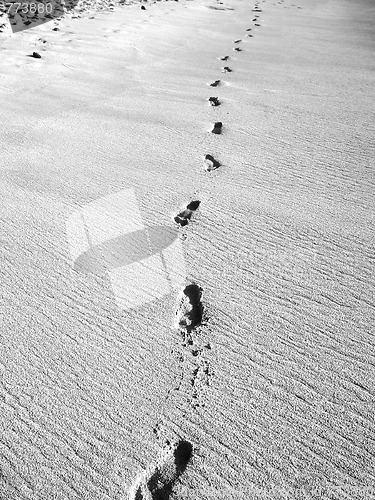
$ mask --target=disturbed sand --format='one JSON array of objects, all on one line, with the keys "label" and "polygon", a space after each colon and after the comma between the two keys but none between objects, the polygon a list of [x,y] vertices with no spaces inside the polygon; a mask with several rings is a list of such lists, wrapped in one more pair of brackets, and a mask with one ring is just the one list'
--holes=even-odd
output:
[{"label": "disturbed sand", "polygon": [[[374,34],[375,6],[373,2],[286,0],[282,1],[198,0],[114,7],[112,11],[81,13],[10,36],[9,30],[0,35],[1,233],[0,256],[1,285],[0,498],[8,500],[50,500],[179,499],[183,500],[314,499],[375,499],[374,392],[374,273]],[[185,255],[168,268],[179,266],[170,289],[158,285],[158,274],[145,276],[139,291],[135,276],[130,298],[139,306],[127,309],[120,270],[140,258],[143,226],[164,228],[163,237],[175,245],[173,255]],[[137,234],[133,246],[120,237],[125,218]],[[132,256],[120,254],[124,244],[137,249]],[[122,204],[122,192],[132,199],[136,209]],[[153,300],[141,304],[147,293]],[[26,57],[36,51],[42,58]]]}]

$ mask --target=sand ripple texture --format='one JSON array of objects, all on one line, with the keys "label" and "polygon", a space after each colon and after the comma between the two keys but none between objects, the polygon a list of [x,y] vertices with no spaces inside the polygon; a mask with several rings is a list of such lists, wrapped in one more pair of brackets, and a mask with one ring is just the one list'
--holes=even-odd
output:
[{"label": "sand ripple texture", "polygon": [[[374,73],[374,2],[288,0],[251,2],[238,0],[199,0],[135,4],[108,11],[72,15],[11,36],[0,34],[0,228],[0,500],[108,500],[169,498],[173,500],[370,500],[375,498],[374,365]],[[102,266],[72,265],[66,222],[75,214],[130,189],[134,191],[143,225],[170,229],[183,247],[188,285],[131,310],[120,310],[109,284],[108,265],[117,265],[120,240],[99,247],[109,253]],[[101,238],[109,225],[93,213],[90,224]],[[215,123],[221,123],[220,133],[212,133]],[[37,51],[42,58],[27,57]]]}]

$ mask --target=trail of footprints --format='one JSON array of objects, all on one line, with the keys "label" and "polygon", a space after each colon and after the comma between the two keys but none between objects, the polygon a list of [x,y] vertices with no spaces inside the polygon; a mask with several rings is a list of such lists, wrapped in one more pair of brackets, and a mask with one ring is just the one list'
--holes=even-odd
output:
[{"label": "trail of footprints", "polygon": [[[181,350],[179,359],[181,370],[179,384],[168,392],[167,401],[172,391],[179,391],[189,369],[190,403],[192,408],[204,407],[202,396],[205,387],[209,387],[212,371],[207,354],[211,348],[210,343],[204,337],[204,329],[200,327],[205,323],[205,311],[203,303],[203,290],[197,283],[188,283],[180,292],[177,298],[177,303],[174,326],[179,332],[181,339]],[[155,465],[151,466],[138,476],[134,482],[130,493],[129,500],[168,500],[173,491],[174,483],[185,469],[193,454],[193,447],[188,441],[179,441],[173,446],[168,440],[163,452]],[[192,220],[201,203],[199,200],[192,200],[174,216],[174,222],[182,228],[188,225]],[[203,158],[203,167],[207,174],[222,167],[220,161],[208,152]],[[223,101],[217,96],[209,96],[206,101],[214,108],[220,107]],[[220,121],[215,121],[210,132],[217,135],[222,134],[224,124]],[[257,2],[253,10],[256,14],[253,20],[254,26],[259,26],[258,19],[261,10]],[[162,419],[154,426],[154,434],[161,439],[162,431]],[[241,52],[242,39],[235,39],[233,51]],[[223,82],[219,79],[209,83],[210,87],[219,87]],[[223,73],[228,74],[234,71],[228,65],[221,68]],[[230,57],[226,55],[218,58],[222,61],[229,61]],[[246,32],[252,31],[249,27]],[[249,33],[247,37],[253,37]]]},{"label": "trail of footprints", "polygon": [[[204,388],[209,387],[212,371],[207,354],[212,347],[204,335],[204,331],[201,327],[205,321],[205,312],[203,302],[203,289],[195,283],[188,283],[178,294],[175,318],[175,328],[179,331],[181,340],[181,350],[179,360],[181,371],[180,380],[176,387],[170,389],[166,398],[166,402],[173,391],[178,391],[189,372],[190,404],[193,409],[204,407]],[[160,456],[155,463],[148,466],[133,482],[129,491],[128,500],[168,500],[173,493],[174,485],[187,466],[193,455],[193,447],[190,442],[179,439],[173,443],[167,440]],[[174,216],[174,222],[182,228],[190,223],[201,204],[200,200],[192,200]],[[221,168],[221,162],[208,152],[203,158],[203,168],[208,174]],[[206,98],[211,107],[220,109],[222,102],[218,96],[210,96]],[[213,135],[221,135],[223,131],[223,122],[215,121],[210,131]],[[260,27],[258,20],[261,10],[257,2],[252,10],[255,14],[253,20],[253,26]],[[154,427],[154,434],[161,439],[162,435],[162,418]],[[241,52],[242,39],[235,39],[233,51],[237,53]],[[223,66],[220,71],[224,74],[230,74],[234,70],[229,66]],[[222,81],[218,79],[209,84],[212,88],[220,88]],[[228,55],[217,58],[226,63],[232,58]],[[253,37],[252,28],[247,28],[247,37]],[[40,53],[34,52],[30,57],[41,58]],[[59,31],[56,20],[54,30]]]},{"label": "trail of footprints", "polygon": [[[189,283],[180,292],[177,299],[177,304],[174,327],[180,332],[182,351],[179,358],[181,373],[179,383],[168,391],[166,402],[173,391],[179,391],[188,370],[187,359],[192,367],[189,378],[190,394],[190,403],[193,409],[205,406],[202,397],[204,387],[209,387],[212,374],[210,363],[206,356],[211,347],[210,343],[204,337],[204,332],[201,327],[205,320],[205,312],[203,304],[203,289],[195,283]],[[173,443],[167,440],[159,458],[136,477],[131,486],[128,496],[128,500],[167,500],[171,497],[176,482],[189,464],[193,454],[193,447],[191,443],[181,439]],[[202,203],[198,200],[192,200],[174,216],[175,223],[181,227],[187,226]],[[203,159],[203,169],[209,173],[222,167],[220,161],[211,154],[207,153]],[[257,1],[254,6],[253,27],[246,28],[247,38],[253,38],[252,29],[261,26],[258,21],[261,10]],[[223,130],[223,122],[215,121],[210,132],[216,135],[221,135]],[[222,102],[218,96],[209,96],[207,100],[210,106],[214,108],[221,106]],[[161,439],[162,429],[162,419],[154,426],[154,434]],[[243,49],[239,46],[243,39],[235,39],[233,51],[239,54]],[[221,70],[223,74],[232,73],[233,69],[229,66],[223,66]],[[220,87],[222,81],[218,79],[210,83],[210,87]],[[218,58],[224,62],[230,61],[229,54]],[[59,31],[58,22],[61,18],[54,20],[55,24],[53,31]],[[40,59],[41,55],[34,51],[30,57]],[[0,34],[6,25],[0,24]],[[218,10],[234,10],[227,8],[218,8]],[[142,5],[141,10],[147,9]],[[224,3],[216,0],[218,4]],[[46,43],[44,39],[40,42]]]},{"label": "trail of footprints", "polygon": [[[190,283],[179,293],[175,323],[176,328],[180,331],[184,347],[195,360],[193,371],[190,378],[192,390],[192,404],[193,408],[203,405],[199,400],[202,385],[209,385],[211,374],[210,364],[205,355],[208,349],[211,349],[211,345],[203,340],[203,332],[200,327],[204,317],[204,310],[202,302],[203,291],[196,283]],[[175,222],[181,226],[186,226],[193,217],[194,213],[200,205],[200,201],[192,201],[174,217]],[[208,152],[204,157],[203,164],[205,171],[209,173],[222,167],[220,161]],[[215,121],[210,132],[216,135],[221,135],[223,132],[223,122],[219,121]],[[221,99],[217,96],[209,96],[207,99],[209,104],[216,108],[222,104]],[[238,52],[242,51],[240,44],[244,41],[241,38],[233,40],[233,51]],[[261,10],[258,3],[256,3],[253,10],[255,16],[253,23],[258,20],[259,14]],[[224,74],[232,73],[233,69],[229,66],[223,66],[221,70]],[[218,79],[209,84],[212,87],[220,87],[222,81]],[[230,61],[230,55],[225,55],[217,58],[221,61],[225,62]],[[185,359],[185,355],[181,355],[182,363]],[[247,28],[246,32],[252,31],[252,28]]]}]

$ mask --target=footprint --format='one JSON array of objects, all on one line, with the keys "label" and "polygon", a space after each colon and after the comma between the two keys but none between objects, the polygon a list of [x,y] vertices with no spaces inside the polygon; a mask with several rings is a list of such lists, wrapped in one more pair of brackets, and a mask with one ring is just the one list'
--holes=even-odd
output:
[{"label": "footprint", "polygon": [[246,31],[251,31],[252,29],[253,28],[250,28],[246,29]]},{"label": "footprint", "polygon": [[209,172],[214,170],[220,167],[221,166],[220,162],[215,159],[212,155],[208,154],[206,156],[205,154],[204,164],[205,170]]},{"label": "footprint", "polygon": [[239,52],[243,50],[242,49],[238,47],[234,47],[236,48],[233,48],[233,51]]},{"label": "footprint", "polygon": [[241,39],[237,39],[236,41],[235,39],[233,43],[237,43],[236,44],[241,42],[242,40]]},{"label": "footprint", "polygon": [[187,205],[186,209],[182,210],[179,214],[174,217],[175,222],[179,224],[181,227],[186,226],[191,218],[194,211],[196,211],[200,204],[200,201],[196,200],[191,202]]},{"label": "footprint", "polygon": [[229,57],[228,55],[225,56],[220,58],[220,60],[225,61],[226,61],[230,58]]},{"label": "footprint", "polygon": [[220,105],[221,103],[218,98],[219,97],[210,97],[209,96],[208,101],[211,106],[215,106],[215,107]]},{"label": "footprint", "polygon": [[175,324],[176,328],[183,332],[191,333],[194,329],[202,323],[203,314],[202,295],[202,289],[196,284],[193,283],[186,286],[180,293],[176,315]]},{"label": "footprint", "polygon": [[247,37],[253,37],[253,35],[252,34],[248,34]]},{"label": "footprint", "polygon": [[136,478],[128,497],[129,500],[168,500],[173,492],[173,489],[178,478],[185,470],[193,454],[193,447],[189,441],[181,440],[174,446],[168,445],[159,459],[154,466],[148,468]]},{"label": "footprint", "polygon": [[217,80],[213,82],[209,85],[211,86],[214,87],[217,87],[220,83],[221,81],[219,80]]},{"label": "footprint", "polygon": [[[228,8],[213,6],[208,6],[208,8],[216,10],[229,11],[233,11],[234,9],[235,8],[226,7]],[[218,2],[221,3],[223,2]]]},{"label": "footprint", "polygon": [[233,71],[232,70],[230,67],[226,66],[222,68],[222,72],[224,73],[228,73]]},{"label": "footprint", "polygon": [[221,134],[222,130],[222,126],[223,126],[222,122],[215,122],[214,126],[211,132],[215,134]]},{"label": "footprint", "polygon": [[262,25],[255,23],[254,22],[254,26],[260,27]]}]

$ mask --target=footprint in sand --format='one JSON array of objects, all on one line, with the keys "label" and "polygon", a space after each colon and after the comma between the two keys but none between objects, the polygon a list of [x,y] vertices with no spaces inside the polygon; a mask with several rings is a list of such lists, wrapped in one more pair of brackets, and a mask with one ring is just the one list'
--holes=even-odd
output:
[{"label": "footprint in sand", "polygon": [[210,84],[210,86],[215,87],[217,87],[219,85],[221,81],[220,80],[216,80]]},{"label": "footprint in sand", "polygon": [[176,482],[180,476],[185,470],[193,454],[193,447],[190,442],[181,439],[176,445],[172,446],[168,444],[161,457],[157,460],[155,465],[149,467],[137,477],[131,488],[128,498],[128,500],[168,500],[172,494]]},{"label": "footprint in sand", "polygon": [[211,131],[212,133],[220,135],[222,131],[222,126],[223,126],[222,122],[215,122],[213,129]]},{"label": "footprint in sand", "polygon": [[242,49],[238,47],[234,47],[236,48],[233,48],[233,51],[239,52],[243,50]]},{"label": "footprint in sand", "polygon": [[202,323],[203,314],[202,295],[202,289],[196,284],[193,283],[186,286],[181,292],[178,299],[178,304],[176,314],[175,327],[184,333],[190,333],[198,326]]},{"label": "footprint in sand", "polygon": [[232,70],[230,67],[226,66],[222,68],[222,72],[224,73],[228,73],[233,71]]},{"label": "footprint in sand", "polygon": [[218,98],[219,97],[210,97],[209,96],[208,101],[210,105],[215,107],[220,105],[221,103]]},{"label": "footprint in sand", "polygon": [[[216,10],[227,11],[233,11],[234,9],[235,8],[228,7],[224,8],[226,7],[209,6],[208,7],[208,8]],[[218,2],[221,3],[223,2]]]},{"label": "footprint in sand", "polygon": [[235,39],[233,43],[236,43],[237,44],[241,42],[242,40],[241,39],[237,39],[236,41]]},{"label": "footprint in sand", "polygon": [[225,56],[220,58],[220,60],[225,61],[226,61],[230,58],[229,57],[228,55]]},{"label": "footprint in sand", "polygon": [[214,170],[220,167],[221,166],[220,162],[215,159],[212,155],[208,154],[206,156],[205,154],[204,165],[205,170],[209,172]]},{"label": "footprint in sand", "polygon": [[200,204],[200,201],[196,200],[189,203],[184,210],[183,210],[178,214],[174,217],[175,222],[181,226],[186,226],[191,218],[193,214],[198,208]]},{"label": "footprint in sand", "polygon": [[254,22],[254,26],[260,27],[262,25],[255,23]]}]

